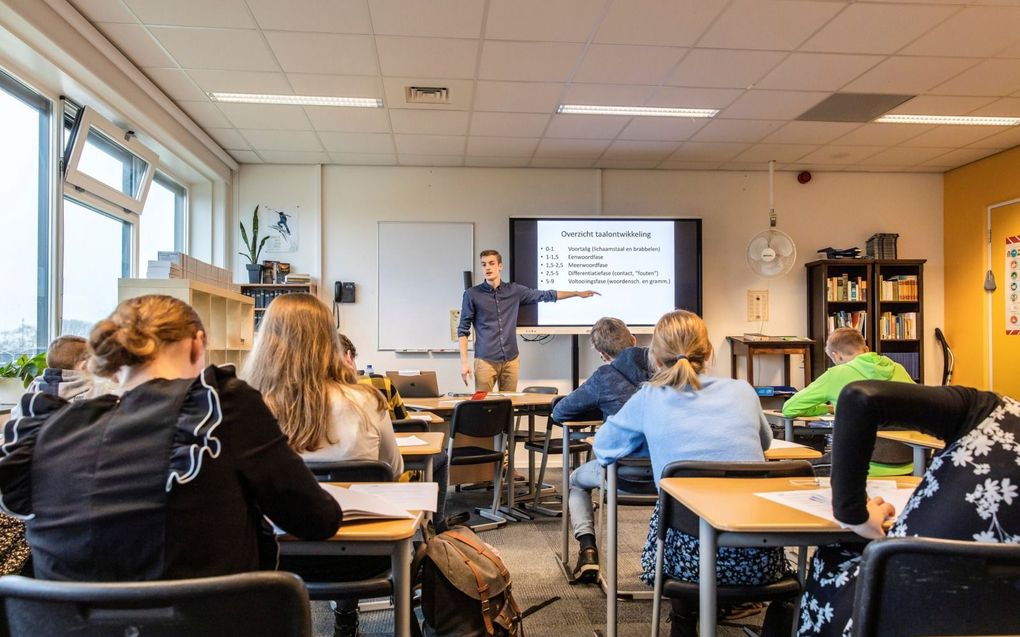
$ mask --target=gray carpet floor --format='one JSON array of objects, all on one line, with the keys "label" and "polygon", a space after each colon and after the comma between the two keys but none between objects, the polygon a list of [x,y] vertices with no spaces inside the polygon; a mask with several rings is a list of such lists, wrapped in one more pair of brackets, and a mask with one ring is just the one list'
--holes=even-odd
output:
[{"label": "gray carpet floor", "polygon": [[[605,631],[606,597],[597,585],[569,585],[557,565],[555,555],[560,543],[560,519],[537,515],[535,520],[508,524],[499,529],[482,532],[480,537],[500,551],[512,575],[514,595],[523,609],[556,597],[560,599],[531,615],[524,621],[527,637],[590,637],[596,630]],[[640,581],[640,554],[647,532],[650,507],[620,507],[619,589],[648,589]],[[647,636],[650,630],[651,601],[620,601],[618,605],[619,637]],[[393,635],[393,610],[361,612],[360,634],[366,637]],[[491,500],[491,492],[468,491],[451,494],[450,513],[470,509]],[[315,637],[332,637],[333,616],[326,602],[312,602]],[[737,637],[744,634],[738,627],[720,626],[718,636]],[[740,621],[760,626],[763,616],[759,614]],[[660,634],[670,635],[664,609]],[[548,476],[547,482],[558,484],[559,473],[557,469]],[[572,557],[576,557],[576,542],[571,542]]]}]

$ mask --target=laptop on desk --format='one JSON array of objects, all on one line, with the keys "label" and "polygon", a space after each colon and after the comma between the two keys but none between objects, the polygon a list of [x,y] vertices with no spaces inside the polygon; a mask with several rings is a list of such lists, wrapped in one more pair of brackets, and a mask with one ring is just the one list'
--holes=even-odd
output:
[{"label": "laptop on desk", "polygon": [[440,396],[436,373],[432,371],[409,372],[405,371],[386,371],[387,376],[402,397],[407,398],[432,398]]}]

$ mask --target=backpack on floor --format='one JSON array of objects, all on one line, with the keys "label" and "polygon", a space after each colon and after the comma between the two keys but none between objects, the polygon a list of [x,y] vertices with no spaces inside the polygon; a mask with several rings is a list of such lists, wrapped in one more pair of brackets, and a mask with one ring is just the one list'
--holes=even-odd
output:
[{"label": "backpack on floor", "polygon": [[501,558],[471,530],[465,527],[456,527],[434,537],[419,549],[412,567],[412,574],[420,573],[421,589],[421,606],[425,622],[423,633],[427,637],[524,637],[521,612],[512,594],[510,574]]}]

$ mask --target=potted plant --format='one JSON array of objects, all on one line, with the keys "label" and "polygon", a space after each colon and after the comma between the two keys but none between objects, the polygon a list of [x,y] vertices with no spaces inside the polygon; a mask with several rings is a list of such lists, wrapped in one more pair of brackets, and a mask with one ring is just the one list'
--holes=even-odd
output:
[{"label": "potted plant", "polygon": [[0,366],[0,403],[12,404],[17,402],[34,378],[42,373],[46,366],[46,354],[43,352],[35,355],[23,354],[16,359],[6,364]]},{"label": "potted plant", "polygon": [[254,210],[251,223],[252,231],[250,238],[244,225],[243,221],[239,222],[240,229],[245,251],[238,253],[249,261],[246,265],[250,284],[255,284],[261,283],[263,265],[259,262],[259,258],[264,245],[269,238],[268,234],[259,241],[259,206],[257,205]]}]

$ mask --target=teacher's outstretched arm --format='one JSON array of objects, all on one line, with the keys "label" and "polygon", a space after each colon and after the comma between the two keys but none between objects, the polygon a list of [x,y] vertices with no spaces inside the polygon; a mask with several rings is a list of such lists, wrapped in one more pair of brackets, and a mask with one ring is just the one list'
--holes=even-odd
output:
[{"label": "teacher's outstretched arm", "polygon": [[588,298],[594,295],[601,295],[600,293],[592,290],[586,290],[582,291],[557,291],[557,300],[560,300],[575,297]]}]

